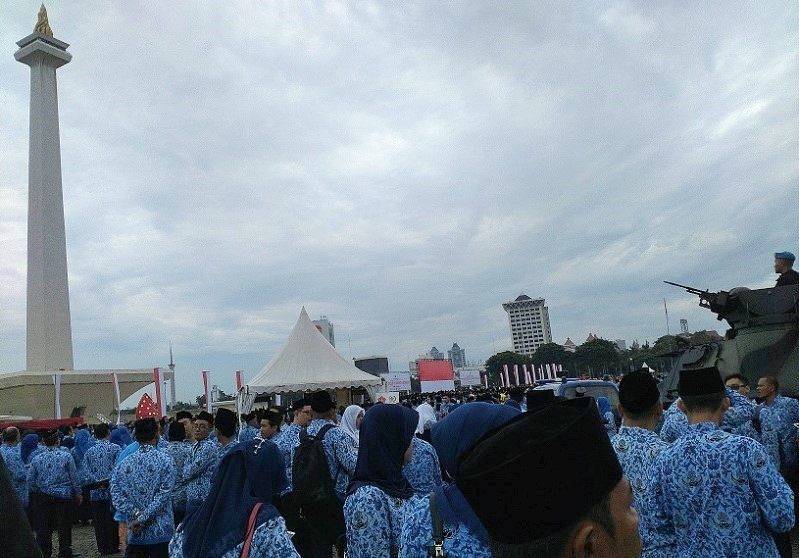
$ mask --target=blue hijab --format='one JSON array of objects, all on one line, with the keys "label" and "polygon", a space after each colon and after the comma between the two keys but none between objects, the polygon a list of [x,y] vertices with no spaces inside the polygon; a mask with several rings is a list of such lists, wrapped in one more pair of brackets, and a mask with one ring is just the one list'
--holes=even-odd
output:
[{"label": "blue hijab", "polygon": [[281,452],[273,442],[255,439],[236,444],[223,458],[215,475],[209,495],[198,509],[187,518],[184,525],[185,539],[183,550],[183,558],[218,558],[235,548],[245,538],[248,520],[255,503],[262,502],[256,524],[260,525],[279,515],[278,510],[271,504],[273,496],[286,485],[285,466]]},{"label": "blue hijab", "polygon": [[406,499],[411,497],[414,493],[412,486],[403,474],[403,457],[411,443],[419,420],[419,415],[416,411],[400,405],[388,404],[379,404],[370,408],[365,414],[360,428],[358,457],[354,476],[348,488],[349,495],[362,486],[372,485],[380,489],[391,497]]},{"label": "blue hijab", "polygon": [[27,465],[30,461],[30,454],[38,447],[39,443],[39,437],[36,433],[31,433],[26,435],[23,439],[21,443],[20,454],[23,462]]},{"label": "blue hijab", "polygon": [[96,441],[90,434],[88,430],[84,429],[78,431],[74,438],[74,446],[72,450],[73,455],[76,465],[80,466],[88,449],[95,445]]},{"label": "blue hijab", "polygon": [[[457,459],[485,435],[521,415],[520,411],[513,406],[492,404],[483,402],[476,402],[464,405],[453,411],[432,428],[432,443],[437,452],[441,464],[453,480],[457,478]],[[488,544],[488,534],[466,499],[454,483],[446,483],[434,489],[441,519],[444,523],[451,524],[461,523],[484,544]]]}]

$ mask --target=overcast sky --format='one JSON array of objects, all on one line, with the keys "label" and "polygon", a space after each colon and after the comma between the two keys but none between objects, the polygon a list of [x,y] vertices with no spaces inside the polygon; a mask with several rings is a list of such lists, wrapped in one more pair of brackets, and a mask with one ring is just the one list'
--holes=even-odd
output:
[{"label": "overcast sky", "polygon": [[[325,313],[335,324],[338,351],[346,358],[385,353],[396,371],[434,345],[444,351],[457,341],[470,360],[481,360],[512,345],[503,302],[522,294],[546,298],[555,342],[583,341],[591,331],[609,339],[653,340],[666,333],[663,299],[668,301],[672,333],[686,317],[690,330],[726,328],[692,298],[661,283],[665,278],[709,289],[773,285],[773,251],[798,251],[799,151],[799,10],[795,2],[308,2],[52,2],[47,6],[55,37],[71,44],[72,63],[58,70],[63,177],[75,368],[135,368],[167,364],[169,339],[173,342],[180,400],[201,393],[201,369],[211,369],[213,383],[230,392],[237,367],[252,378],[279,349],[304,305],[313,319]],[[14,61],[15,42],[33,31],[39,1],[3,2],[0,18],[0,186],[0,371],[25,367],[26,234],[29,68]]]}]

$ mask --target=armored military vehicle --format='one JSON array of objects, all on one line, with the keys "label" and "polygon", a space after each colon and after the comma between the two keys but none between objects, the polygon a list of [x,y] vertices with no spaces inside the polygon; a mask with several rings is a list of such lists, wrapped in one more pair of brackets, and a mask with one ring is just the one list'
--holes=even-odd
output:
[{"label": "armored military vehicle", "polygon": [[665,281],[699,296],[699,305],[716,314],[719,320],[726,320],[730,327],[723,340],[693,347],[685,351],[676,359],[674,367],[660,385],[661,394],[665,404],[677,398],[677,386],[681,368],[699,368],[716,365],[724,378],[731,373],[741,373],[749,378],[753,396],[758,378],[768,374],[778,377],[782,393],[799,397],[799,285],[794,285],[764,289],[735,288],[729,291],[709,292]]}]

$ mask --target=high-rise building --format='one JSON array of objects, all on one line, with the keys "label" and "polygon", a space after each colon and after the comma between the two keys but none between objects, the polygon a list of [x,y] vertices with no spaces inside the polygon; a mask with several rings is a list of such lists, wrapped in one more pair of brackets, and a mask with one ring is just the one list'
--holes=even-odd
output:
[{"label": "high-rise building", "polygon": [[429,354],[430,359],[435,360],[444,360],[444,353],[440,351],[434,346],[433,346],[428,354]]},{"label": "high-rise building", "polygon": [[388,358],[384,356],[370,356],[368,357],[359,357],[354,359],[354,365],[361,370],[378,377],[382,374],[388,374],[390,371]]},{"label": "high-rise building", "polygon": [[327,316],[321,316],[319,320],[313,320],[314,325],[330,343],[335,348],[334,324],[328,320]]},{"label": "high-rise building", "polygon": [[502,305],[504,310],[508,313],[509,322],[513,343],[513,351],[530,357],[540,345],[552,342],[551,330],[548,309],[543,298],[533,299],[526,295],[522,294],[513,301],[507,302]]},{"label": "high-rise building", "polygon": [[462,368],[466,366],[465,350],[460,348],[458,344],[454,343],[452,347],[448,352],[448,359],[452,361],[454,369]]}]

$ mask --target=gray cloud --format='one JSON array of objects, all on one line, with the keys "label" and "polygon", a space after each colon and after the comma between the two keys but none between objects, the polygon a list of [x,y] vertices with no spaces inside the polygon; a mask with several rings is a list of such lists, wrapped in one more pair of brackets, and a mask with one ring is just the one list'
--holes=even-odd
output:
[{"label": "gray cloud", "polygon": [[[582,341],[590,330],[610,338],[654,339],[666,332],[661,300],[668,299],[674,329],[683,316],[693,329],[723,327],[690,299],[660,283],[667,278],[714,289],[771,284],[771,255],[776,248],[798,250],[796,228],[783,215],[799,201],[797,8],[779,2],[710,4],[609,2],[571,7],[558,3],[238,3],[226,5],[81,2],[49,8],[55,36],[72,44],[73,62],[59,71],[62,150],[76,366],[153,366],[166,362],[167,340],[172,339],[183,380],[177,394],[184,399],[200,392],[199,370],[209,368],[223,388],[231,389],[236,367],[250,377],[268,361],[290,330],[302,306],[333,319],[342,355],[388,354],[395,369],[435,344],[441,350],[457,340],[471,359],[482,359],[511,344],[502,303],[522,293],[547,297],[555,338]],[[32,30],[39,4],[20,2],[3,8],[0,99],[0,236],[4,257],[0,262],[0,369],[23,368],[28,69],[13,60],[14,42]]]}]

